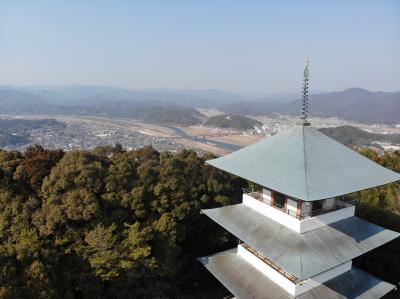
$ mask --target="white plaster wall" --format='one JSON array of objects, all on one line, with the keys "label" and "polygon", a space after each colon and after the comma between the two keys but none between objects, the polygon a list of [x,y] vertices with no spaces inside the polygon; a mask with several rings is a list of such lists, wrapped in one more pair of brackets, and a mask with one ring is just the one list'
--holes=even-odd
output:
[{"label": "white plaster wall", "polygon": [[294,212],[295,213],[297,213],[297,201],[293,200],[289,198],[287,198],[287,209],[288,209]]},{"label": "white plaster wall", "polygon": [[325,199],[323,202],[323,209],[329,210],[327,209],[332,209],[334,204],[335,198],[327,198],[329,199]]},{"label": "white plaster wall", "polygon": [[238,255],[245,260],[259,271],[281,287],[287,292],[293,296],[297,296],[304,293],[309,291],[314,288],[329,280],[350,270],[352,266],[352,261],[347,262],[336,267],[319,274],[296,285],[296,284],[288,279],[280,273],[268,265],[246,249],[242,245],[238,245]]},{"label": "white plaster wall", "polygon": [[269,266],[264,262],[257,257],[242,246],[238,244],[238,255],[244,259],[259,271],[281,287],[287,292],[293,296],[295,296],[296,286],[295,284],[274,269]]},{"label": "white plaster wall", "polygon": [[262,214],[294,231],[300,233],[300,220],[274,207],[268,205],[246,194],[243,194],[243,204],[249,207]]},{"label": "white plaster wall", "polygon": [[355,206],[351,206],[344,208],[334,211],[323,214],[302,220],[300,226],[300,233],[304,233],[330,224],[335,222],[341,220],[354,216],[355,208]]},{"label": "white plaster wall", "polygon": [[[276,208],[262,202],[246,194],[243,194],[243,204],[268,217],[273,220],[298,233],[303,233],[328,225],[337,221],[345,219],[354,216],[355,206],[351,206],[309,218],[301,220],[301,221],[293,216],[286,213]],[[305,207],[305,203],[303,202],[303,207]],[[289,201],[288,203],[288,209],[289,207]],[[297,202],[296,207],[297,209]]]},{"label": "white plaster wall", "polygon": [[268,202],[271,201],[271,195],[272,195],[270,190],[264,189],[263,187],[263,198],[267,200]]},{"label": "white plaster wall", "polygon": [[309,213],[311,209],[311,202],[303,202],[305,201],[302,202],[301,213]]}]

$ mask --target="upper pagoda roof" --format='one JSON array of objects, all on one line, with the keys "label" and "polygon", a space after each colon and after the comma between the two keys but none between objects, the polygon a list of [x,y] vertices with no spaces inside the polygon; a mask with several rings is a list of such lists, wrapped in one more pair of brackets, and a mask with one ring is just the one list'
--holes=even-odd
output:
[{"label": "upper pagoda roof", "polygon": [[206,161],[210,165],[258,184],[270,189],[304,201],[312,201],[334,197],[386,184],[400,180],[400,175],[379,165],[367,158],[336,141],[310,126],[297,126],[222,157]]}]

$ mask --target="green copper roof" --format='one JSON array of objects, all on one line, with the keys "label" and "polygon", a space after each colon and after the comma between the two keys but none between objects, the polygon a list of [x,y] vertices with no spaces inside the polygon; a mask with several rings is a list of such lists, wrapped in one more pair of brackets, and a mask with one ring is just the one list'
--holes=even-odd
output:
[{"label": "green copper roof", "polygon": [[381,166],[325,135],[312,127],[300,126],[288,130],[222,157],[207,161],[208,164],[273,190],[301,200],[311,201],[329,198],[382,185],[400,180],[400,175]]}]

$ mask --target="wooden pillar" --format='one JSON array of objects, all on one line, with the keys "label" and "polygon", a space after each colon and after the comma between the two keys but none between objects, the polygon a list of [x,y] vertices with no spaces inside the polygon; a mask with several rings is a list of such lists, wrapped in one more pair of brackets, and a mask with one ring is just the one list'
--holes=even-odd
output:
[{"label": "wooden pillar", "polygon": [[275,192],[273,191],[271,191],[271,199],[270,204],[273,205],[275,204]]},{"label": "wooden pillar", "polygon": [[297,200],[297,213],[296,213],[299,218],[301,214],[302,202],[301,200]]}]

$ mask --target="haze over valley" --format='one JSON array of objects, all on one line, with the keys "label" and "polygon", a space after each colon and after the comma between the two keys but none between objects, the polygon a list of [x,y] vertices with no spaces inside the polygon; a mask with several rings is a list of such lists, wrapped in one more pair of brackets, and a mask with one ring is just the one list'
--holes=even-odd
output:
[{"label": "haze over valley", "polygon": [[[1,86],[0,91],[0,113],[7,113],[99,115],[115,117],[125,117],[145,120],[150,122],[192,124],[201,120],[202,115],[194,110],[198,108],[215,108],[222,112],[243,115],[274,115],[278,114],[295,116],[299,114],[300,106],[300,94],[282,94],[259,97],[247,97],[218,90],[173,90],[139,91],[117,88],[97,86],[69,85],[70,86],[47,87],[15,87]],[[359,88],[350,88],[342,91],[314,93],[310,95],[310,115],[316,117],[337,117],[345,120],[371,123],[400,124],[400,92],[373,92]]]},{"label": "haze over valley", "polygon": [[[252,97],[216,90],[133,90],[101,86],[67,85],[51,87],[26,87],[4,86],[0,87],[0,114],[3,118],[0,133],[0,142],[3,147],[21,149],[33,144],[39,144],[51,148],[59,147],[65,150],[88,148],[105,145],[120,143],[126,148],[133,149],[152,144],[156,149],[177,151],[183,148],[193,148],[200,152],[210,151],[221,155],[275,134],[281,130],[297,124],[299,120],[300,101],[298,95],[289,93]],[[358,88],[351,88],[342,91],[310,94],[310,116],[314,126],[324,128],[343,126],[338,132],[333,129],[326,131],[333,136],[340,135],[343,140],[349,138],[345,135],[356,132],[349,127],[355,127],[364,132],[355,135],[376,134],[365,138],[355,138],[355,144],[372,146],[382,149],[396,149],[399,144],[396,134],[400,134],[400,92],[373,92]],[[394,136],[387,138],[379,137],[379,135]]]}]

